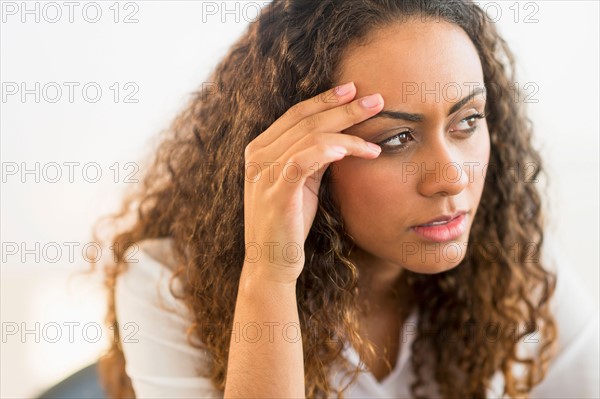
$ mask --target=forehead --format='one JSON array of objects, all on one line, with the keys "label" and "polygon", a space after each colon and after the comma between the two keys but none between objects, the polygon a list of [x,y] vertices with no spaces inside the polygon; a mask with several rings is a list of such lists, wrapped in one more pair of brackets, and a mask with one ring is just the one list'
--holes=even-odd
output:
[{"label": "forehead", "polygon": [[[398,104],[439,103],[452,103],[467,95],[475,87],[483,87],[484,83],[482,67],[476,48],[466,33],[458,26],[442,20],[436,21],[424,21],[418,19],[395,24],[372,31],[364,44],[349,46],[341,58],[334,85],[354,81],[357,91],[356,98],[377,92],[382,95],[386,104]],[[435,102],[437,93],[439,100]]]}]

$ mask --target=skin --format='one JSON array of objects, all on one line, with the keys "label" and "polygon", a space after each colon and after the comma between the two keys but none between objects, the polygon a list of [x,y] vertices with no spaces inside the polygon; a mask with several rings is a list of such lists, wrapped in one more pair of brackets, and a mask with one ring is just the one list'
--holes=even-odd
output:
[{"label": "skin", "polygon": [[[398,353],[399,332],[403,322],[397,313],[398,303],[392,300],[394,283],[404,268],[423,273],[439,273],[456,266],[462,259],[449,251],[460,249],[448,243],[427,248],[424,241],[409,230],[411,226],[424,223],[441,214],[467,209],[468,230],[456,242],[465,242],[482,192],[485,177],[481,169],[489,159],[489,140],[485,120],[479,120],[477,133],[469,136],[463,131],[471,125],[464,119],[484,110],[484,96],[476,97],[448,117],[449,112],[464,94],[445,90],[441,101],[420,101],[421,96],[403,97],[402,82],[422,82],[430,87],[452,83],[460,90],[460,82],[483,85],[482,69],[476,53],[466,34],[448,23],[408,23],[372,32],[368,46],[348,48],[339,69],[338,84],[352,82],[347,91],[330,90],[293,106],[246,147],[244,156],[247,164],[274,165],[274,179],[247,175],[244,186],[244,213],[245,241],[269,253],[265,243],[304,243],[316,214],[321,173],[315,162],[322,168],[332,166],[332,187],[334,199],[340,204],[347,231],[355,240],[358,249],[350,255],[360,269],[360,297],[374,305],[360,322],[361,334],[380,347],[392,366]],[[289,341],[281,337],[282,327],[288,323],[299,324],[295,284],[305,264],[304,256],[290,257],[276,253],[243,262],[233,325],[276,323],[274,335],[262,334],[258,341],[231,340],[225,397],[303,397],[305,392],[302,340]],[[435,176],[428,174],[421,182],[419,173],[401,176],[402,167],[408,164],[423,165],[428,169],[437,162],[444,166],[453,162],[459,166],[469,162],[479,165],[479,169],[468,169],[468,174]],[[383,153],[377,144],[402,127],[412,127],[415,141],[400,154]],[[422,113],[423,119],[418,123],[376,118],[390,109]],[[362,359],[378,381],[388,373],[381,358]],[[405,254],[402,244],[413,244],[418,249],[439,251],[443,257],[420,260],[420,253]],[[291,162],[302,170],[301,179],[287,179],[280,171]],[[378,100],[369,107],[368,98]]]},{"label": "skin", "polygon": [[[440,273],[456,267],[465,257],[469,233],[483,191],[486,165],[489,161],[490,147],[488,128],[485,119],[464,119],[485,111],[485,93],[477,94],[456,112],[448,116],[451,106],[484,85],[483,71],[476,49],[466,33],[459,27],[446,22],[424,22],[419,20],[394,25],[372,32],[366,45],[349,47],[342,58],[335,85],[353,81],[357,91],[356,98],[380,92],[384,100],[383,112],[391,110],[422,114],[424,118],[419,122],[377,117],[362,122],[341,131],[378,144],[406,129],[413,129],[413,133],[406,134],[388,143],[397,148],[402,143],[408,143],[403,151],[385,150],[375,159],[346,157],[332,164],[331,193],[340,207],[346,230],[355,241],[356,249],[351,255],[361,273],[360,286],[362,301],[370,303],[370,311],[361,322],[368,337],[382,348],[388,348],[388,360],[394,365],[398,350],[398,336],[402,322],[398,320],[394,286],[403,269],[426,274]],[[430,242],[410,230],[411,226],[424,223],[442,214],[451,214],[459,210],[467,210],[467,229],[458,239],[441,243]],[[381,361],[369,365],[373,373],[379,380],[387,373]],[[420,174],[424,170],[433,171],[437,161],[438,173]],[[463,168],[459,177],[457,167],[443,168],[453,163]],[[463,130],[476,125],[476,130],[470,135]],[[407,169],[408,164],[416,166],[416,170]]]}]

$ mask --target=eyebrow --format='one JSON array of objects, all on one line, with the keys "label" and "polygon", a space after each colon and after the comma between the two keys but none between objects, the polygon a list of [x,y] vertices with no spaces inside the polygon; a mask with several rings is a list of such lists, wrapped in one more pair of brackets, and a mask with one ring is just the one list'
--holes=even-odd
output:
[{"label": "eyebrow", "polygon": [[[378,113],[360,123],[364,123],[375,118],[382,118],[380,117],[395,119],[399,119],[414,122],[422,122],[425,118],[423,114],[416,114],[399,111],[387,110],[383,110]],[[448,113],[448,116],[458,111],[459,110],[474,97],[479,94],[486,94],[486,89],[482,87],[477,87],[468,95],[452,105]]]}]

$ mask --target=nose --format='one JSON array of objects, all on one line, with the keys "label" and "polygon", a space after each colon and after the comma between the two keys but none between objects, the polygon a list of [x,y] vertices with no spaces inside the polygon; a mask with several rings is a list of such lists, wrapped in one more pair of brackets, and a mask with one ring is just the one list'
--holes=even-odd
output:
[{"label": "nose", "polygon": [[424,157],[420,160],[418,168],[419,172],[418,186],[418,190],[420,194],[427,197],[431,197],[436,195],[447,196],[453,196],[458,194],[463,191],[468,184],[469,178],[467,171],[463,168],[460,153],[443,139],[430,144],[426,150]]}]

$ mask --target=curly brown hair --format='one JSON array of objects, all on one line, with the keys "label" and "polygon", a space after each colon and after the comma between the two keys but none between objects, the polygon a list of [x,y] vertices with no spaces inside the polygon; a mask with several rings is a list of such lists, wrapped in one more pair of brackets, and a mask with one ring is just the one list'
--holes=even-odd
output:
[{"label": "curly brown hair", "polygon": [[[555,353],[557,330],[549,305],[556,283],[556,276],[541,265],[544,224],[540,186],[505,173],[516,165],[535,165],[529,177],[536,181],[543,171],[540,155],[532,146],[532,127],[522,104],[508,95],[515,80],[513,55],[481,8],[468,0],[442,0],[276,0],[268,5],[218,65],[205,86],[198,90],[167,131],[141,184],[126,198],[120,212],[108,218],[115,225],[127,221],[108,239],[116,252],[115,262],[105,267],[108,302],[107,324],[115,326],[115,281],[126,268],[126,250],[145,239],[168,238],[173,242],[175,276],[185,282],[185,293],[179,296],[195,314],[195,322],[188,332],[189,343],[207,349],[213,362],[206,373],[217,390],[224,391],[231,329],[241,269],[244,262],[244,148],[292,106],[330,88],[342,54],[349,45],[364,40],[371,31],[413,16],[439,18],[462,27],[477,48],[488,90],[487,114],[491,146],[490,165],[478,211],[469,236],[469,243],[478,242],[458,266],[440,274],[420,274],[405,270],[400,277],[398,291],[406,295],[403,315],[416,308],[418,316],[417,334],[411,348],[411,360],[416,379],[409,388],[416,398],[426,383],[423,371],[430,371],[439,387],[440,394],[447,398],[484,397],[492,375],[500,369],[506,382],[505,395],[526,397],[531,388],[542,380]],[[345,389],[330,386],[328,377],[334,362],[342,357],[343,342],[349,342],[362,353],[373,350],[372,344],[358,334],[358,268],[348,257],[354,243],[344,231],[343,219],[330,196],[328,169],[320,187],[318,212],[305,244],[307,263],[297,282],[297,299],[302,332],[307,397],[325,397],[334,392],[341,398]],[[102,382],[111,397],[135,397],[126,369],[118,335],[100,361]],[[519,358],[518,341],[539,328],[540,352],[530,358]],[[470,323],[479,326],[494,325],[500,332],[496,339],[474,339],[470,332],[460,327]],[[513,366],[518,363],[526,367],[522,379],[513,374]],[[515,333],[514,326],[526,325],[526,330]],[[490,255],[488,248],[502,249]],[[210,322],[210,334],[204,327]]]}]

